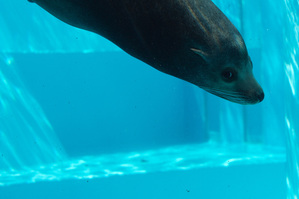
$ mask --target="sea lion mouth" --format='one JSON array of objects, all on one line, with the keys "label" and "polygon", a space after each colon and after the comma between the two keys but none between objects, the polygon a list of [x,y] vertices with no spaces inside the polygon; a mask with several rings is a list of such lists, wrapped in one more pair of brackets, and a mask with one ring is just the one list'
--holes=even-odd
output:
[{"label": "sea lion mouth", "polygon": [[[261,102],[264,98],[264,93],[262,90],[260,91],[255,92],[255,94],[251,94],[249,95],[245,93],[244,94],[239,92],[226,90],[213,89],[209,88],[203,88],[203,89],[212,94],[222,98],[230,101],[236,103],[244,105],[256,104]],[[249,93],[253,93],[251,92],[246,92]]]}]

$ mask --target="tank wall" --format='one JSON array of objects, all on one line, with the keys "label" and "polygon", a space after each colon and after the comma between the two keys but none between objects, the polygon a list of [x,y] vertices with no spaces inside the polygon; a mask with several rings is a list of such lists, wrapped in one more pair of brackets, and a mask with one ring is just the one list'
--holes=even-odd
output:
[{"label": "tank wall", "polygon": [[[159,72],[122,52],[119,48],[97,35],[74,28],[59,21],[34,4],[21,0],[6,2],[0,9],[1,13],[0,24],[2,30],[0,34],[1,52],[13,60],[14,68],[24,83],[25,87],[38,102],[52,126],[57,136],[70,156],[98,153],[107,153],[125,150],[135,150],[170,145],[205,142],[212,140],[221,143],[230,144],[257,143],[269,146],[284,146],[286,129],[285,120],[285,107],[281,104],[286,104],[288,99],[281,97],[285,90],[285,84],[280,83],[286,81],[284,65],[284,57],[280,52],[284,30],[280,28],[285,24],[285,5],[275,4],[271,1],[214,1],[218,5],[242,33],[254,64],[254,72],[265,91],[266,97],[263,103],[253,106],[242,106],[228,102],[206,93],[192,85]],[[274,11],[281,9],[282,13]]]}]

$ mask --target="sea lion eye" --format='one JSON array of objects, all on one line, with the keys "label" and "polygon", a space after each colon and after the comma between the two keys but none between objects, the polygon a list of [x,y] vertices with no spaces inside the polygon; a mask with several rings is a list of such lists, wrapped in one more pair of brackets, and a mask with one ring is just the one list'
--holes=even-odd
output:
[{"label": "sea lion eye", "polygon": [[228,68],[224,70],[221,75],[222,75],[222,78],[224,81],[229,83],[235,80],[236,80],[237,76],[237,72],[232,68]]}]

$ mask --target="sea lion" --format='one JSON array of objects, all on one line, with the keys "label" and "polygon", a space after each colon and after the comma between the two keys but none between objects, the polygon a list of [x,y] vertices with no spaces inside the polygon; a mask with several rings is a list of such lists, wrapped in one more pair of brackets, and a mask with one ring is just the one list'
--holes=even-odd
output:
[{"label": "sea lion", "polygon": [[218,96],[240,104],[254,104],[262,101],[264,97],[264,92],[253,76],[252,69],[252,63],[243,39],[239,32],[229,20],[216,6],[211,0],[28,0],[37,4],[59,19],[73,26],[94,32],[110,40],[132,56],[163,72],[194,84],[207,91]]}]

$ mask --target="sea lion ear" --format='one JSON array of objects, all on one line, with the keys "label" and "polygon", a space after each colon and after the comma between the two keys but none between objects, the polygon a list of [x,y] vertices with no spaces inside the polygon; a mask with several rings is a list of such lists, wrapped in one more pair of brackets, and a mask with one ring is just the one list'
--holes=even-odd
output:
[{"label": "sea lion ear", "polygon": [[209,62],[209,55],[205,52],[202,50],[194,48],[190,48],[191,52],[192,51],[203,58],[206,62]]}]

